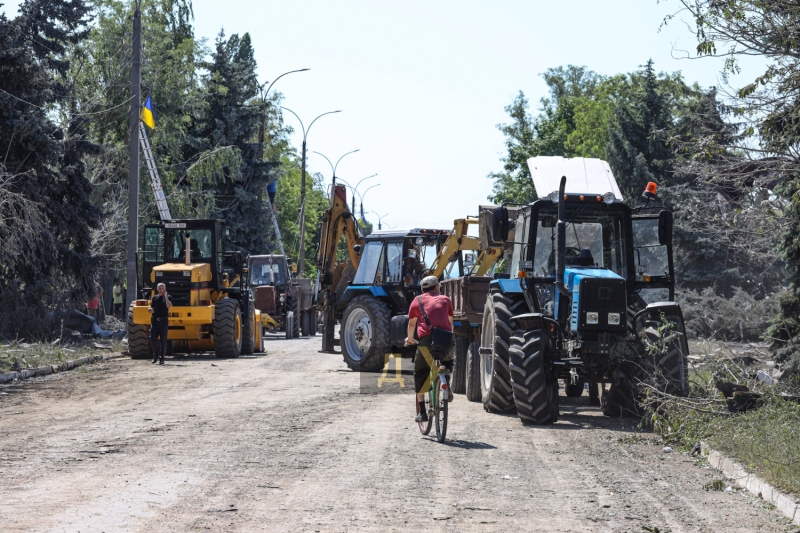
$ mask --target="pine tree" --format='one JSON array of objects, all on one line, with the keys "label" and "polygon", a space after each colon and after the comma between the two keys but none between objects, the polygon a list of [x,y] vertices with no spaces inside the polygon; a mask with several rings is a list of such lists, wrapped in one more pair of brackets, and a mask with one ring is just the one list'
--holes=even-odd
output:
[{"label": "pine tree", "polygon": [[[0,251],[0,289],[5,303],[0,310],[0,334],[5,336],[26,335],[45,337],[53,331],[57,317],[50,312],[62,305],[77,307],[93,288],[92,277],[101,264],[100,258],[92,255],[90,229],[99,225],[100,211],[90,203],[91,185],[85,174],[84,157],[99,148],[86,141],[82,125],[85,118],[78,113],[67,77],[70,65],[65,51],[86,38],[89,8],[84,1],[29,0],[22,4],[19,16],[11,20],[0,14],[0,107],[0,145],[3,158],[0,167],[0,193],[6,201],[0,202],[0,235],[6,245]],[[55,121],[56,114],[66,118],[61,124]]]},{"label": "pine tree", "polygon": [[659,81],[654,70],[652,60],[648,60],[643,73],[643,88],[617,104],[614,119],[610,125],[608,145],[606,151],[607,158],[619,185],[624,198],[634,201],[639,198],[648,182],[653,181],[661,185],[669,185],[672,169],[673,153],[667,143],[666,139],[672,124],[672,116],[670,107],[659,89]]}]

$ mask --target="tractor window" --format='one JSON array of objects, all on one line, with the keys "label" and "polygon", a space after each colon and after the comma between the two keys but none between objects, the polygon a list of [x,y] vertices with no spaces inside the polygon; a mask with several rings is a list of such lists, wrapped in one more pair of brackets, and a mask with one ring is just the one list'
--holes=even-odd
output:
[{"label": "tractor window", "polygon": [[386,255],[387,259],[386,266],[386,283],[400,283],[402,276],[402,242],[389,242],[386,247]]},{"label": "tractor window", "polygon": [[633,221],[634,262],[637,268],[637,274],[647,275],[652,277],[669,276],[668,250],[666,245],[660,245],[658,237],[658,218],[634,218]]},{"label": "tractor window", "polygon": [[192,230],[180,229],[169,229],[166,231],[167,249],[167,261],[174,262],[182,262],[185,258],[185,250],[187,233],[190,239],[190,260],[194,261],[208,259],[212,258],[212,244],[211,231],[207,229],[196,229]]},{"label": "tractor window", "polygon": [[285,285],[286,282],[284,274],[285,270],[282,266],[281,262],[268,258],[252,259],[250,270],[250,274],[251,284],[255,286],[264,285]]},{"label": "tractor window", "polygon": [[144,249],[145,255],[145,261],[152,262],[164,262],[163,229],[159,227],[145,227],[145,245]]},{"label": "tractor window", "polygon": [[[627,277],[623,218],[622,214],[612,213],[599,213],[588,211],[583,216],[573,217],[567,216],[566,235],[566,266],[589,266],[611,270],[624,278]],[[533,265],[536,277],[551,277],[555,275],[556,238],[556,228],[557,214],[555,210],[542,209],[539,214],[533,253]]]},{"label": "tractor window", "polygon": [[[568,222],[566,226],[566,266],[589,266],[604,267],[603,228],[600,223],[590,222],[581,223],[577,222]],[[545,227],[541,219],[538,224],[536,244],[534,258],[534,265],[535,271],[539,276],[546,277],[555,275],[555,241],[556,227]],[[589,254],[584,253],[584,257],[591,257],[591,265],[586,259],[581,262],[579,258],[583,250],[589,250]]]},{"label": "tractor window", "polygon": [[371,241],[366,244],[357,270],[353,282],[355,284],[374,284],[377,269],[382,256],[383,242],[379,241]]}]

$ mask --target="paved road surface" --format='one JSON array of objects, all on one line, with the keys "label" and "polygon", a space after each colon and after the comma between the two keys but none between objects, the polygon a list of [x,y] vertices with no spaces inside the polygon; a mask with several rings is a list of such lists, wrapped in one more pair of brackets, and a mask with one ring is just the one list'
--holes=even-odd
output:
[{"label": "paved road surface", "polygon": [[[701,487],[717,476],[684,453],[664,454],[652,435],[636,433],[630,419],[606,419],[583,398],[563,398],[561,420],[553,427],[524,427],[515,416],[490,415],[460,394],[453,403],[446,445],[421,436],[414,422],[412,392],[401,393],[398,383],[385,383],[378,392],[375,380],[347,371],[339,356],[318,354],[318,339],[269,339],[267,355],[229,360],[198,356],[169,359],[165,368],[125,358],[63,374],[0,387],[0,531],[131,532],[186,531],[555,531],[592,532],[643,531],[643,526],[671,532],[782,532],[793,530],[785,519],[756,498],[742,493],[707,492]],[[413,387],[411,376],[406,375],[405,387]]]}]

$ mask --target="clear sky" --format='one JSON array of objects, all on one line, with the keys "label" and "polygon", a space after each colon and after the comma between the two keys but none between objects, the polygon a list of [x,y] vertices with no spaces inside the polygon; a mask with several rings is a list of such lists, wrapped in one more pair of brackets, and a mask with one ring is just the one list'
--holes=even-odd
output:
[{"label": "clear sky", "polygon": [[[489,172],[502,170],[503,136],[494,126],[508,120],[503,109],[521,89],[535,108],[547,89],[540,75],[548,68],[567,64],[584,65],[604,75],[633,71],[652,58],[658,71],[682,71],[687,82],[698,82],[705,87],[718,84],[722,59],[686,60],[679,57],[693,54],[696,42],[684,15],[658,31],[665,16],[678,10],[678,0],[518,0],[512,1],[440,0],[436,2],[384,2],[348,0],[265,1],[247,0],[193,0],[197,36],[213,39],[222,27],[226,34],[249,32],[253,40],[261,83],[288,71],[307,67],[312,70],[283,77],[273,88],[285,94],[283,105],[295,111],[307,125],[319,114],[338,109],[343,113],[323,117],[308,131],[308,147],[335,161],[344,153],[359,148],[360,152],[344,157],[336,174],[354,185],[363,177],[378,173],[359,187],[360,192],[380,182],[364,196],[364,210],[387,214],[383,222],[394,227],[452,227],[452,219],[477,213],[477,205],[486,203],[492,184],[486,177]],[[310,152],[309,169],[331,179],[331,169],[324,159]],[[745,64],[742,74],[730,80],[737,87],[749,82],[759,69]],[[286,112],[283,119],[300,131],[295,118]],[[12,0],[4,8],[14,15],[18,2]],[[292,140],[299,151],[301,137],[298,132]],[[368,220],[377,222],[375,215],[367,213]]]}]

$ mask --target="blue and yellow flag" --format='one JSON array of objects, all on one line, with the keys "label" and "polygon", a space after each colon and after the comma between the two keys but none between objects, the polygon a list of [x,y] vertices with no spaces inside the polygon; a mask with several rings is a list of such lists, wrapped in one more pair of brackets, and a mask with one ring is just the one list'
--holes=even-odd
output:
[{"label": "blue and yellow flag", "polygon": [[141,111],[140,118],[144,123],[152,129],[156,128],[155,127],[155,121],[156,119],[151,98],[149,94]]}]

